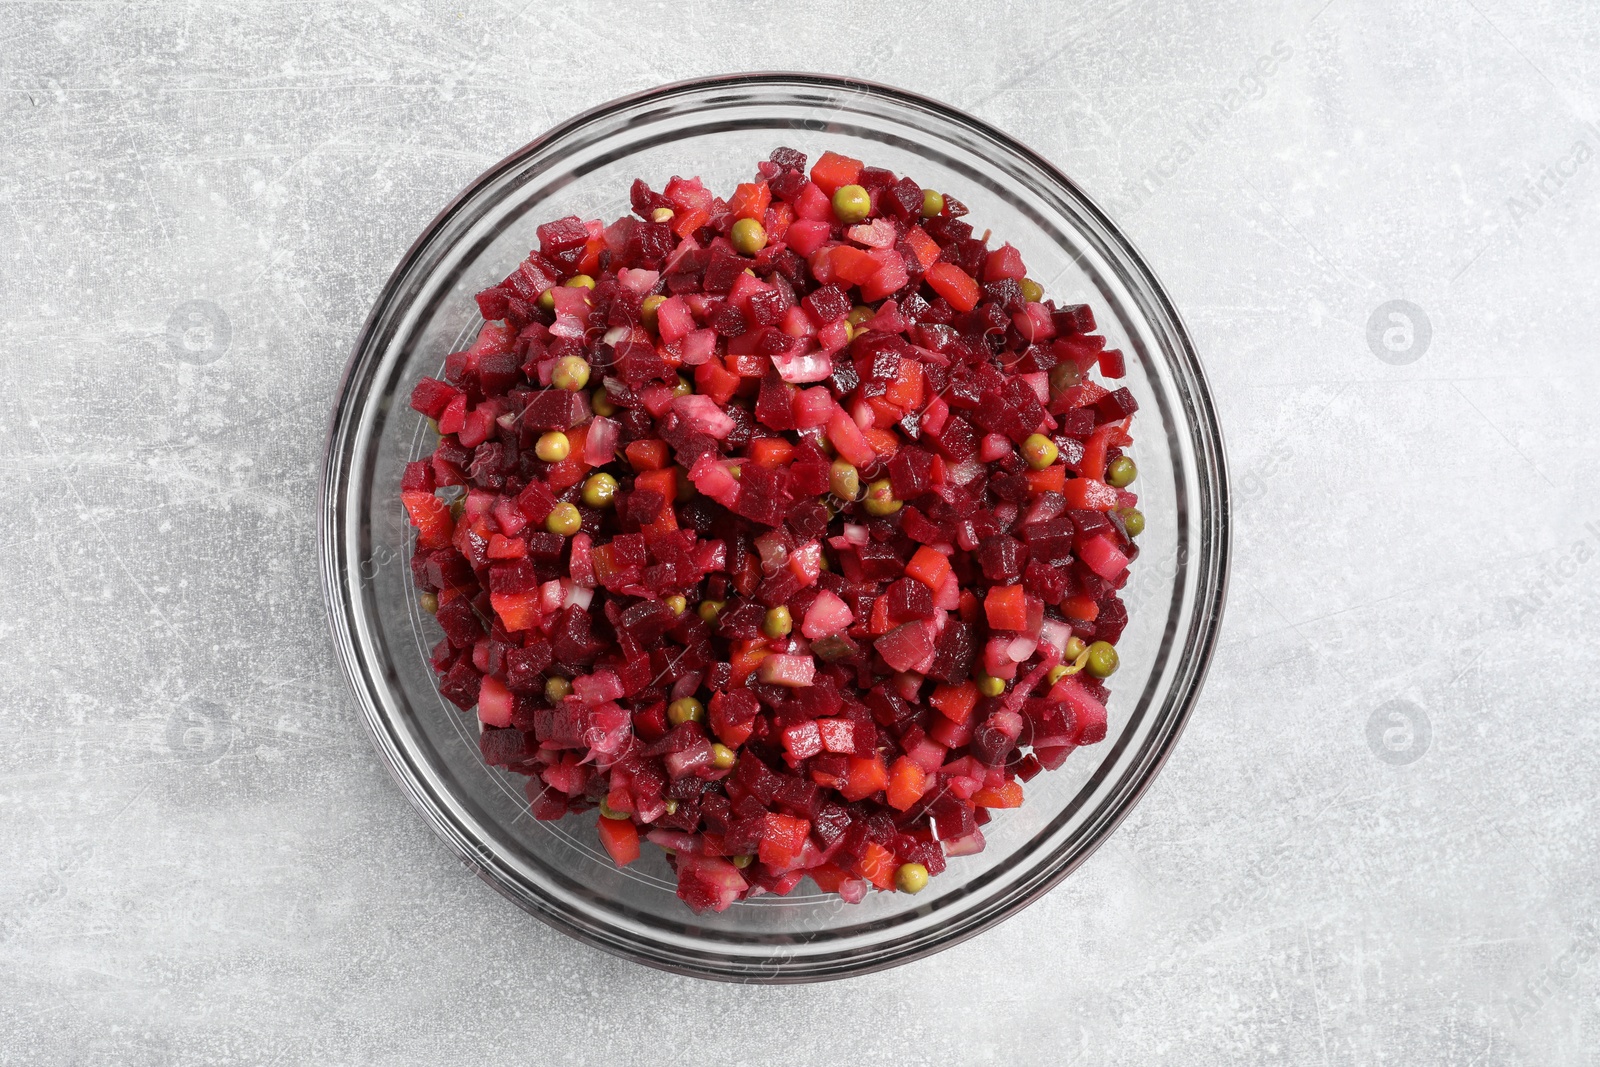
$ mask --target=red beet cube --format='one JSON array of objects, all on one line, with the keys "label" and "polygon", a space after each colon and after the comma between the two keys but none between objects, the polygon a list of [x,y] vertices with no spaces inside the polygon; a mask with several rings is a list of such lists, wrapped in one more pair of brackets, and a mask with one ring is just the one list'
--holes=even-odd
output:
[{"label": "red beet cube", "polygon": [[588,231],[583,222],[575,216],[569,216],[537,227],[536,231],[542,253],[548,256],[568,251],[586,243],[588,239]]},{"label": "red beet cube", "polygon": [[932,594],[927,585],[911,578],[901,578],[890,585],[885,596],[889,620],[896,625],[913,619],[920,620],[932,618],[935,611]]}]

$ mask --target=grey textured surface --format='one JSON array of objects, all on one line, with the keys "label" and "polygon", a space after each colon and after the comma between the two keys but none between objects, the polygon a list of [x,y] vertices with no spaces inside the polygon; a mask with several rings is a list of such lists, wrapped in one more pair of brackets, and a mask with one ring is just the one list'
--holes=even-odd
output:
[{"label": "grey textured surface", "polygon": [[[1576,0],[1460,0],[922,5],[934,41],[903,44],[889,7],[632,3],[616,5],[10,3],[0,7],[0,433],[9,483],[0,556],[11,608],[0,621],[6,745],[0,759],[0,1063],[547,1063],[1600,1064],[1600,830],[1593,793],[1600,757],[1593,696],[1600,622],[1596,384],[1600,12]],[[549,932],[483,887],[431,838],[369,751],[329,652],[312,553],[313,499],[326,417],[347,350],[376,290],[416,232],[474,174],[553,123],[601,99],[738,64],[873,76],[965,106],[1052,157],[1113,211],[1165,280],[1210,366],[1236,475],[1236,559],[1229,622],[1204,700],[1174,760],[1126,826],[1066,885],[1001,928],[932,959],[876,977],[802,988],[740,988],[675,978],[618,961]]]}]

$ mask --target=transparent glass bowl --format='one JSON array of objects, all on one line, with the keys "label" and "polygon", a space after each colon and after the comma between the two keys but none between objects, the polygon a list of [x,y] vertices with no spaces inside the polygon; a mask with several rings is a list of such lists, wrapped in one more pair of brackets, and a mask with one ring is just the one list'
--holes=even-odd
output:
[{"label": "transparent glass bowl", "polygon": [[[491,168],[441,213],[408,251],[379,296],[345,373],[327,445],[319,524],[322,573],[334,640],[376,746],[416,808],[479,876],[538,918],[590,944],[652,966],[730,981],[796,982],[858,974],[907,962],[974,935],[1032,902],[1069,874],[1124,818],[1169,754],[1198,693],[1221,620],[1229,545],[1225,461],[1211,398],[1190,340],[1156,278],[1112,222],[1055,167],[1006,135],[946,106],[893,88],[811,75],[758,74],[676,84],[610,103],[565,123]],[[430,434],[406,401],[419,377],[439,374],[445,354],[466,346],[479,318],[472,294],[504,278],[536,243],[535,225],[568,214],[609,219],[627,212],[629,183],[640,175],[659,189],[672,174],[701,175],[713,189],[728,190],[781,144],[816,157],[829,148],[891,169],[961,198],[975,227],[1015,244],[1052,298],[1091,304],[1109,344],[1128,354],[1128,384],[1141,406],[1133,428],[1146,530],[1126,596],[1130,617],[1112,690],[1108,737],[1029,783],[1024,807],[996,814],[982,854],[957,859],[919,895],[879,893],[851,906],[805,882],[787,897],[759,897],[716,915],[695,915],[677,899],[665,858],[654,848],[625,870],[612,866],[597,841],[593,813],[547,824],[530,817],[521,778],[482,765],[475,721],[439,697],[427,662],[437,625],[421,612],[408,569],[408,527],[397,494],[403,465],[431,449]]]}]

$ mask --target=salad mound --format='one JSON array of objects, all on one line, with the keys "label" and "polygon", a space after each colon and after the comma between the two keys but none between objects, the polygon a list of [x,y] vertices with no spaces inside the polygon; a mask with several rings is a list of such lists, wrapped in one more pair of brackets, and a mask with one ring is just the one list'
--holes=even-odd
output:
[{"label": "salad mound", "polygon": [[918,893],[953,858],[981,851],[991,812],[1023,804],[1025,783],[1106,736],[1106,687],[1128,615],[1120,598],[1145,520],[1131,491],[1132,393],[1097,382],[1124,377],[1124,357],[1098,336],[1091,308],[1048,300],[1015,247],[975,234],[958,199],[831,151],[816,160],[781,147],[724,201],[695,178],[631,186],[632,214],[610,222],[567,217],[537,227],[539,246],[503,281],[476,296],[484,322],[473,344],[416,385],[410,402],[440,434],[431,456],[406,466],[400,495],[417,533],[411,571],[444,636],[431,653],[442,696],[479,716],[483,759],[526,776],[532,814],[547,821],[598,808],[598,838],[618,866],[635,862],[646,839],[664,849],[689,907],[719,911],[749,895],[790,892],[804,877],[854,903],[870,888]]}]

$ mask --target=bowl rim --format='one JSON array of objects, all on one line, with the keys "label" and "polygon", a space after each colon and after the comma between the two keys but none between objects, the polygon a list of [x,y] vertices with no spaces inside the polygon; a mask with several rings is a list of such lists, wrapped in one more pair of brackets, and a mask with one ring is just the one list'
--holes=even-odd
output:
[{"label": "bowl rim", "polygon": [[[667,83],[612,99],[561,121],[482,171],[447,203],[416,236],[377,291],[374,302],[354,340],[336,391],[318,486],[316,546],[326,619],[343,676],[361,711],[371,743],[413,807],[468,869],[513,903],[569,937],[635,962],[691,977],[743,983],[788,984],[860,976],[908,963],[974,937],[1021,911],[1060,884],[1102,846],[1143,798],[1163,769],[1193,713],[1214,656],[1226,606],[1232,558],[1231,497],[1226,451],[1208,377],[1183,319],[1148,261],[1092,197],[1050,160],[994,125],[935,98],[872,80],[801,71],[764,71],[705,76]],[[977,914],[962,916],[938,932],[858,958],[848,949],[805,959],[804,966],[789,968],[707,952],[688,962],[670,950],[651,952],[636,941],[584,923],[536,898],[517,895],[491,872],[489,850],[454,829],[425,784],[410,772],[389,732],[372,687],[378,684],[352,638],[342,549],[341,498],[348,467],[340,461],[358,410],[350,402],[364,358],[398,287],[436,237],[466,202],[541,149],[604,117],[646,103],[710,90],[786,86],[873,95],[929,111],[995,142],[1068,191],[1136,271],[1173,344],[1168,355],[1188,377],[1195,467],[1215,496],[1215,524],[1202,523],[1196,537],[1197,556],[1208,565],[1196,580],[1196,624],[1186,672],[1174,681],[1178,691],[1171,713],[1140,754],[1138,776],[1100,818],[1098,827],[1075,855],[1039,873]]]}]

